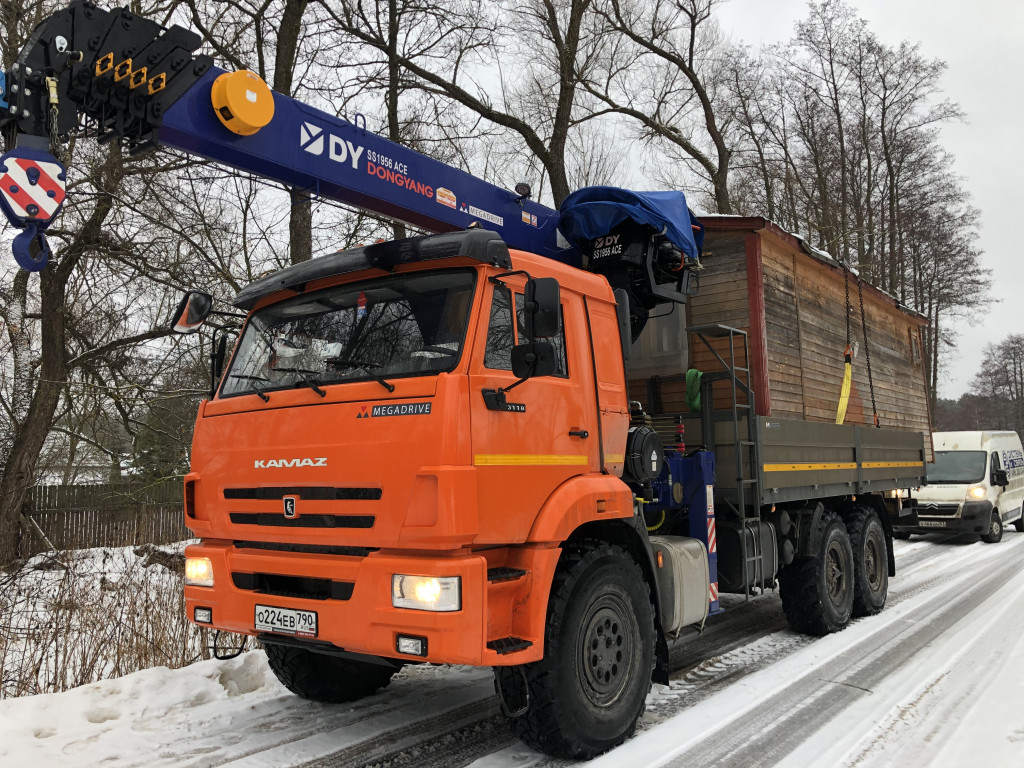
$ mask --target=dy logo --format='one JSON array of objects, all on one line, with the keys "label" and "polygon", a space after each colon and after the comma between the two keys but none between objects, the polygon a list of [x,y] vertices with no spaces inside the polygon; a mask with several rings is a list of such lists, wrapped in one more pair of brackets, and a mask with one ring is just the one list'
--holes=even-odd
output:
[{"label": "dy logo", "polygon": [[300,145],[302,149],[314,155],[322,155],[324,148],[324,140],[323,129],[311,123],[304,122],[300,128]]}]

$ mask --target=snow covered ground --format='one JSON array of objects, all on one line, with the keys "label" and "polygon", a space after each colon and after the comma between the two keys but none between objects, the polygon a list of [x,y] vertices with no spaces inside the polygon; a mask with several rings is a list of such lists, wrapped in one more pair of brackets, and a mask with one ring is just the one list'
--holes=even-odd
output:
[{"label": "snow covered ground", "polygon": [[[597,766],[725,765],[942,767],[975,764],[989,768],[1024,767],[1024,535],[1009,530],[1000,544],[989,545],[929,537],[896,544],[898,576],[890,582],[890,603],[880,616],[857,620],[842,633],[819,639],[805,638],[784,627],[776,596],[732,607],[755,618],[721,631],[705,658],[686,661],[675,673],[670,687],[654,686],[639,734],[619,748],[592,762]],[[175,671],[159,667],[65,691],[0,701],[0,764],[14,766],[359,766],[363,765],[522,768],[561,765],[513,740],[499,713],[489,670],[454,667],[406,667],[384,692],[352,705],[320,705],[293,697],[274,678],[261,651],[253,651],[231,661],[203,661]]]}]

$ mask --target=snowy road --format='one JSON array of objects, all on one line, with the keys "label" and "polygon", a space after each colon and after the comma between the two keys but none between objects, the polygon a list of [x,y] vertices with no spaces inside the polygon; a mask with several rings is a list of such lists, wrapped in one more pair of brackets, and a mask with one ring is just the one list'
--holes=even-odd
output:
[{"label": "snowy road", "polygon": [[[653,690],[639,733],[628,743],[591,763],[600,766],[762,765],[767,766],[950,766],[976,762],[990,768],[1024,766],[1024,535],[1010,530],[997,546],[931,537],[896,543],[898,574],[890,583],[889,604],[880,615],[855,621],[842,633],[815,640],[788,630],[776,595],[744,603],[735,597],[700,637],[684,640],[672,647],[672,685]],[[272,677],[260,652],[229,662],[203,662],[181,670],[154,669],[62,693],[0,702],[0,762],[13,765],[236,766],[353,767],[366,765],[519,768],[565,765],[527,749],[513,738],[499,713],[489,670],[423,667],[405,669],[385,692],[353,705],[319,705],[292,697]]]}]

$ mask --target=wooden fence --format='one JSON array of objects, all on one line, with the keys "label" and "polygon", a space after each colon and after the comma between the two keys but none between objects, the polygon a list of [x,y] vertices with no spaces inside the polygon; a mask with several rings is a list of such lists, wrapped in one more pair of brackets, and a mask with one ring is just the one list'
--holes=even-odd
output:
[{"label": "wooden fence", "polygon": [[169,543],[187,538],[191,535],[183,524],[182,481],[176,479],[153,484],[78,485],[66,486],[36,486],[31,489],[24,510],[27,521],[20,548],[22,558],[52,548],[63,549]]}]

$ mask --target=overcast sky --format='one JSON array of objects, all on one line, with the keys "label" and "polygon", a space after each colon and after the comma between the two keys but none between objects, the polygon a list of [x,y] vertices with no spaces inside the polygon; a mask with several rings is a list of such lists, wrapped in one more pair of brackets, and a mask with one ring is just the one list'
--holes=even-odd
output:
[{"label": "overcast sky", "polygon": [[[939,396],[955,398],[967,390],[982,361],[982,349],[987,343],[1000,341],[1011,333],[1024,333],[1024,257],[1018,244],[1024,211],[1019,190],[1023,176],[1022,145],[1024,129],[1024,4],[1016,0],[974,0],[965,3],[948,0],[849,0],[875,35],[891,46],[905,40],[919,43],[923,56],[943,59],[949,67],[941,82],[946,95],[966,112],[966,122],[947,124],[942,131],[942,144],[956,159],[955,172],[963,177],[975,207],[981,210],[980,248],[984,251],[983,264],[993,271],[992,301],[978,314],[976,325],[961,328],[956,354],[948,358],[947,370],[939,385]],[[788,40],[792,35],[795,22],[808,16],[806,0],[729,0],[716,13],[724,32],[756,49],[763,44]]]}]

